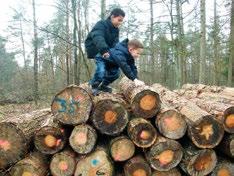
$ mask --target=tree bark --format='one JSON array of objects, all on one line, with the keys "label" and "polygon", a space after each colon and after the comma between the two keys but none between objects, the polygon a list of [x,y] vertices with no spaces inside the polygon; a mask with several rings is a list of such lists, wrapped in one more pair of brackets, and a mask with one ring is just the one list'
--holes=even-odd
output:
[{"label": "tree bark", "polygon": [[36,105],[37,105],[39,98],[38,81],[38,35],[37,30],[36,13],[35,4],[35,0],[32,1],[33,13],[33,21],[34,37],[33,45],[34,47],[34,100]]},{"label": "tree bark", "polygon": [[234,76],[233,77],[234,73],[234,1],[232,0],[231,3],[232,1],[231,8],[231,23],[230,27],[231,25],[230,36],[230,54],[229,58],[228,73],[228,84],[230,87],[233,86],[234,78],[233,80]]},{"label": "tree bark", "polygon": [[234,134],[228,134],[230,135],[225,135],[220,144],[218,147],[219,150],[227,156],[231,158],[234,158]]},{"label": "tree bark", "polygon": [[205,3],[206,1],[205,0],[201,0],[200,3],[200,16],[201,20],[200,37],[200,62],[199,79],[199,83],[205,83],[205,73],[206,57],[206,12],[205,8],[206,3]]},{"label": "tree bark", "polygon": [[106,15],[106,0],[101,0],[101,19],[104,20]]}]

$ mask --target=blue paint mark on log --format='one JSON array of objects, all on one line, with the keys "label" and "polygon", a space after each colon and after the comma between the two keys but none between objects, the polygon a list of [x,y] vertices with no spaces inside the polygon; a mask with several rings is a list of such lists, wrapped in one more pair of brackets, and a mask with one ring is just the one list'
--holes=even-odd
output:
[{"label": "blue paint mark on log", "polygon": [[96,159],[93,159],[91,162],[92,166],[94,167],[98,165],[99,163],[100,162]]}]

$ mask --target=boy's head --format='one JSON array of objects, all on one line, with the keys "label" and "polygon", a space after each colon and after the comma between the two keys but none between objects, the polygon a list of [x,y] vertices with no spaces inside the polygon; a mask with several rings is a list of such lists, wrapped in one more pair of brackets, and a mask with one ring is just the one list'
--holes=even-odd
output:
[{"label": "boy's head", "polygon": [[109,18],[114,26],[117,28],[120,27],[120,26],[123,22],[124,16],[125,18],[125,13],[122,9],[118,8],[116,8],[112,10],[110,14]]},{"label": "boy's head", "polygon": [[143,45],[140,41],[136,39],[131,39],[133,40],[129,40],[128,45],[128,49],[130,53],[134,59],[139,58],[141,54],[143,51],[144,46]]}]

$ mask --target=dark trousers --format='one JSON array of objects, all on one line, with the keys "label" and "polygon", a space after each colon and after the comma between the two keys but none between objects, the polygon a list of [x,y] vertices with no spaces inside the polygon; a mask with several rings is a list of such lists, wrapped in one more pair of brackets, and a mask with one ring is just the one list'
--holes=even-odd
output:
[{"label": "dark trousers", "polygon": [[119,67],[114,65],[109,61],[108,62],[108,58],[106,59],[105,59],[99,55],[98,54],[95,58],[96,62],[96,69],[95,73],[93,77],[89,82],[92,86],[93,88],[97,88],[102,82],[102,85],[107,86],[113,82],[117,79],[118,79],[120,75],[120,71]]}]

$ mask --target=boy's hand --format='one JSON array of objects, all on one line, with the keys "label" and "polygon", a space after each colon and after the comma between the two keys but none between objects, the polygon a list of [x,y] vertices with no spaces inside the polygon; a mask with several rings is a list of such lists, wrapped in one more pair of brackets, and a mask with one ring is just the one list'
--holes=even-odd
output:
[{"label": "boy's hand", "polygon": [[144,82],[137,79],[134,79],[134,82],[136,86],[142,86],[146,84]]},{"label": "boy's hand", "polygon": [[110,54],[107,52],[103,54],[102,57],[106,59],[110,57]]}]

